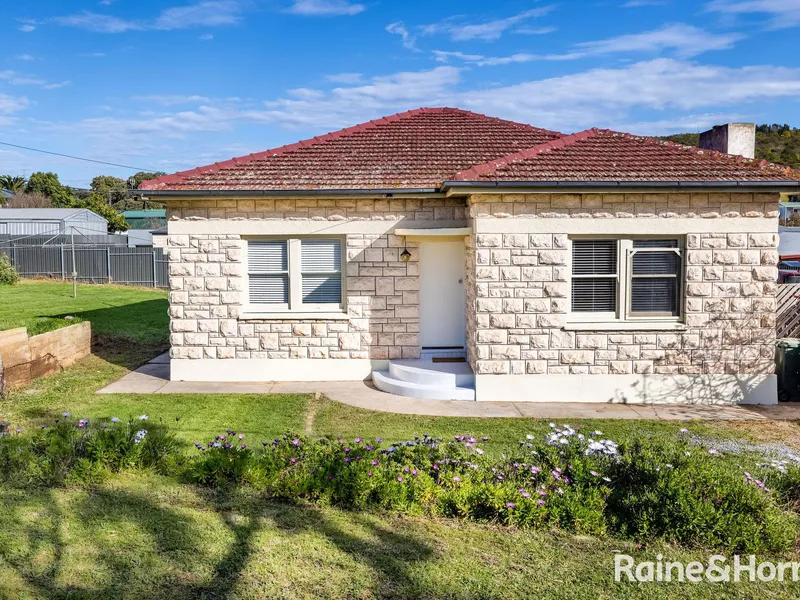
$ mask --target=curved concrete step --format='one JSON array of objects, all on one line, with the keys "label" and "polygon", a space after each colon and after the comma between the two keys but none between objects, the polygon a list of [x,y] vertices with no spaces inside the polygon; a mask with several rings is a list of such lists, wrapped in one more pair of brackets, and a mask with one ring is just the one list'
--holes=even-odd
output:
[{"label": "curved concrete step", "polygon": [[423,384],[405,381],[391,377],[388,371],[374,371],[372,380],[375,387],[382,391],[397,395],[421,399],[442,400],[475,400],[475,390],[471,387],[444,386]]},{"label": "curved concrete step", "polygon": [[408,361],[391,361],[389,365],[389,376],[394,379],[424,385],[443,387],[474,387],[475,376],[467,363],[433,363],[428,361],[410,360]]}]

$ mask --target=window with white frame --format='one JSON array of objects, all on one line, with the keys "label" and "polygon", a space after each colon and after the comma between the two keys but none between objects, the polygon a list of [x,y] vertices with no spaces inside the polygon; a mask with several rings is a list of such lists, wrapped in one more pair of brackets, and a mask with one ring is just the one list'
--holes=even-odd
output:
[{"label": "window with white frame", "polygon": [[571,305],[572,319],[578,321],[629,320],[677,320],[681,315],[682,281],[683,267],[681,238],[624,238],[572,239],[572,268]]},{"label": "window with white frame", "polygon": [[306,312],[339,310],[343,308],[343,277],[342,262],[343,246],[341,238],[275,238],[248,240],[247,247],[248,296],[250,308],[257,311],[301,311]]}]

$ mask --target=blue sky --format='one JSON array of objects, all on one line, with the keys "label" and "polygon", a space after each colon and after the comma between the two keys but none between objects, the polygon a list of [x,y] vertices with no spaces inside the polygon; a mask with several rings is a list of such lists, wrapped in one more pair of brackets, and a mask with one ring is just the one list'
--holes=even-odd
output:
[{"label": "blue sky", "polygon": [[[171,172],[274,147],[418,106],[454,106],[569,133],[595,126],[653,135],[698,130],[729,120],[790,123],[800,128],[800,64],[796,39],[800,38],[800,0],[678,0],[522,1],[254,0],[25,0],[4,7],[0,78],[0,141],[145,168]],[[82,186],[96,174],[131,175],[131,170],[83,163],[0,146],[0,172],[16,174],[55,170],[67,184]]]}]

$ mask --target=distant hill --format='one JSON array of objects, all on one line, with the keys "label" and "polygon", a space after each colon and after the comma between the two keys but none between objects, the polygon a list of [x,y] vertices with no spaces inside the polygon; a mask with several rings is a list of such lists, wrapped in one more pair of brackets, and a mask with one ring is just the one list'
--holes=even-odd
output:
[{"label": "distant hill", "polygon": [[[768,125],[757,125],[756,132],[756,148],[755,152],[756,158],[763,159],[772,162],[787,165],[800,170],[800,129],[792,128],[788,125],[780,125],[776,124]],[[697,146],[699,142],[699,134],[687,133],[680,133],[660,138],[691,146]]]}]

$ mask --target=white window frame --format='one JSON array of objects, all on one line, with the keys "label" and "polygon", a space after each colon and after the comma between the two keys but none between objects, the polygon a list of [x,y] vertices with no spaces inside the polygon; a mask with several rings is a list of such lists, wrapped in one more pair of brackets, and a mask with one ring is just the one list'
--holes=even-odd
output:
[{"label": "white window frame", "polygon": [[[568,324],[598,323],[663,325],[667,326],[683,322],[684,316],[686,271],[685,252],[685,236],[677,235],[641,235],[635,236],[597,235],[576,235],[570,237],[568,266],[570,277],[570,282],[567,300],[569,304]],[[669,315],[658,313],[633,315],[631,311],[632,265],[633,252],[652,251],[644,248],[633,249],[633,240],[677,240],[677,247],[673,249],[681,258],[681,267],[677,276],[678,290],[678,315]],[[617,240],[616,303],[616,312],[572,312],[572,279],[576,276],[572,275],[572,240],[608,240]]]},{"label": "white window frame", "polygon": [[[243,238],[243,292],[245,296],[243,307],[243,316],[250,318],[336,318],[346,316],[347,305],[346,298],[346,265],[347,261],[345,237],[336,235],[314,236],[287,236],[263,236]],[[341,247],[341,302],[337,304],[333,303],[304,303],[302,292],[302,243],[303,239],[324,239],[337,240]],[[250,282],[248,250],[250,241],[275,240],[286,241],[288,268],[285,272],[288,277],[288,303],[274,304],[250,303]],[[316,272],[308,274],[322,274]]]}]

